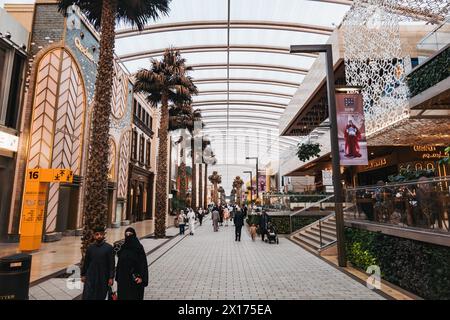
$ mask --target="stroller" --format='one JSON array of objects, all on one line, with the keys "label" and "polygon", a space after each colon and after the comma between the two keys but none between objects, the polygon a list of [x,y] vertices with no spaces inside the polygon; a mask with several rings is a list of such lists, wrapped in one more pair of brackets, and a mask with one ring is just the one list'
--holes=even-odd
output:
[{"label": "stroller", "polygon": [[271,223],[270,222],[268,223],[267,234],[266,232],[267,238],[267,242],[270,243],[273,241],[274,243],[279,244],[279,241],[275,226]]}]

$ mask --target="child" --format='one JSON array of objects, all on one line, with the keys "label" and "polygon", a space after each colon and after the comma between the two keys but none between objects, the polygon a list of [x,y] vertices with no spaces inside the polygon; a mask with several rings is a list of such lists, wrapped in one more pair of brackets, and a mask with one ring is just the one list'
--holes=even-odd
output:
[{"label": "child", "polygon": [[257,228],[255,224],[252,224],[250,228],[250,232],[252,240],[255,241],[256,236],[257,232]]}]

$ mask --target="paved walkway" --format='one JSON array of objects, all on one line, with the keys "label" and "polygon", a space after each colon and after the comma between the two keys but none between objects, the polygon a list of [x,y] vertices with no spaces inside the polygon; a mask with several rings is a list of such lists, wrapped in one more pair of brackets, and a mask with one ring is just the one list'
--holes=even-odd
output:
[{"label": "paved walkway", "polygon": [[234,242],[234,226],[221,227],[219,232],[213,232],[210,219],[204,222],[203,227],[197,227],[194,236],[187,236],[154,262],[149,261],[150,283],[145,292],[145,299],[157,300],[192,299],[208,299],[212,300],[235,299],[383,299],[379,295],[300,247],[281,237],[279,245],[263,243],[260,238],[253,243],[246,229],[243,229],[241,242]]}]

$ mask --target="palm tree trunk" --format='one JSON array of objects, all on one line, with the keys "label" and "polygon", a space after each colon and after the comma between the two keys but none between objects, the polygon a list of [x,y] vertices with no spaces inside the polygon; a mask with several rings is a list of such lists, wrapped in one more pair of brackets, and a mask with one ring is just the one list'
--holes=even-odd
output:
[{"label": "palm tree trunk", "polygon": [[202,207],[204,202],[203,200],[202,193],[203,182],[202,171],[202,165],[200,162],[199,167],[199,181],[198,179],[199,185],[199,189],[198,187],[199,193],[199,207]]},{"label": "palm tree trunk", "polygon": [[179,167],[180,188],[180,200],[182,200],[183,206],[187,206],[186,200],[187,182],[186,184],[187,179],[186,166],[185,161],[184,163],[183,159]]},{"label": "palm tree trunk", "polygon": [[207,199],[208,198],[207,191],[207,183],[208,165],[209,164],[205,163],[205,169],[204,186],[204,207],[206,208],[208,206]]},{"label": "palm tree trunk", "polygon": [[191,203],[191,207],[195,209],[197,206],[197,190],[196,183],[197,185],[196,172],[195,156],[194,147],[194,139],[193,134],[190,140],[191,140],[191,150],[192,170],[192,188]]},{"label": "palm tree trunk", "polygon": [[218,204],[218,192],[217,183],[214,183],[214,190],[213,188],[214,192],[213,196],[214,202],[217,206]]},{"label": "palm tree trunk", "polygon": [[83,264],[87,246],[92,242],[93,234],[93,229],[97,227],[105,227],[108,214],[108,193],[107,189],[108,183],[108,160],[109,150],[108,146],[112,92],[113,72],[113,57],[115,42],[115,18],[117,10],[117,0],[103,0],[102,5],[100,51],[95,88],[95,95],[93,108],[92,125],[92,132],[90,138],[90,150],[88,160],[87,171],[85,179],[84,226],[81,251]]},{"label": "palm tree trunk", "polygon": [[157,180],[156,203],[155,226],[155,238],[161,238],[165,237],[166,225],[167,200],[168,166],[167,162],[168,158],[168,153],[167,149],[168,137],[169,115],[168,106],[168,98],[166,93],[162,96],[161,115],[159,133],[159,142],[157,168]]}]

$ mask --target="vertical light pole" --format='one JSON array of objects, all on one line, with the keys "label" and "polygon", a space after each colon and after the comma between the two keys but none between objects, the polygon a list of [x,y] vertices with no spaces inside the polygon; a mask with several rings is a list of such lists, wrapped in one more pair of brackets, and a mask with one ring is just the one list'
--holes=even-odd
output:
[{"label": "vertical light pole", "polygon": [[246,157],[247,160],[254,159],[256,159],[256,200],[260,199],[259,198],[259,180],[258,163],[258,157]]},{"label": "vertical light pole", "polygon": [[252,193],[253,195],[252,188],[252,171],[244,171],[244,173],[249,173],[250,175],[250,200],[252,208],[253,210],[253,200]]},{"label": "vertical light pole", "polygon": [[334,192],[336,220],[336,228],[338,255],[338,262],[339,266],[344,267],[346,266],[346,258],[345,247],[344,228],[343,209],[342,205],[343,201],[342,190],[342,186],[340,176],[340,161],[338,137],[335,91],[335,82],[333,65],[332,48],[332,44],[324,44],[322,45],[292,45],[290,49],[290,53],[325,53],[326,57],[326,68],[328,104],[329,117],[331,125],[330,131],[332,166],[332,173]]}]

